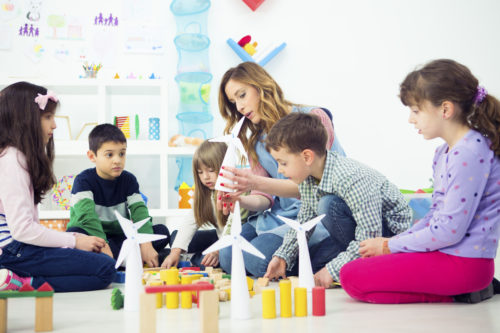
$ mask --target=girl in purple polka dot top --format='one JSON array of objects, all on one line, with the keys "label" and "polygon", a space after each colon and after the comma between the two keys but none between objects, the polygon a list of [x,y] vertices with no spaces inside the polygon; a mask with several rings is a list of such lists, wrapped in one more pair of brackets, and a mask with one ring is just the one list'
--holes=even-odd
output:
[{"label": "girl in purple polka dot top", "polygon": [[446,142],[436,150],[433,162],[434,191],[430,211],[407,231],[390,238],[379,237],[365,240],[360,245],[360,255],[365,258],[344,265],[340,273],[341,284],[349,295],[361,301],[376,303],[446,302],[461,301],[473,303],[491,297],[493,293],[494,260],[500,235],[500,102],[481,87],[468,68],[452,60],[441,59],[433,61],[407,75],[400,87],[400,96],[402,103],[410,108],[409,121],[426,140],[441,138]]}]

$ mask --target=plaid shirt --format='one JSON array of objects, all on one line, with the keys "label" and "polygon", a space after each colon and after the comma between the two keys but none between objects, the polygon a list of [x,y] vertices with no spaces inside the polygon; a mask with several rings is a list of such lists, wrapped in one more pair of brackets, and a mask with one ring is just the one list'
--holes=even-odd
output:
[{"label": "plaid shirt", "polygon": [[[322,178],[319,182],[311,176],[305,179],[299,186],[302,204],[297,220],[301,224],[306,222],[318,215],[318,205],[321,198],[326,195],[335,195],[344,200],[351,211],[357,225],[355,231],[355,239],[351,241],[346,250],[340,253],[327,264],[326,268],[335,280],[339,282],[339,272],[343,265],[359,257],[359,243],[366,239],[382,236],[382,221],[387,221],[388,229],[397,235],[410,227],[411,221],[411,210],[399,190],[380,173],[354,160],[341,156],[334,152],[328,151],[326,157]],[[296,241],[296,233],[295,229],[290,229],[285,236],[281,247],[273,255],[285,260],[289,269],[293,266],[298,253],[298,245]],[[309,240],[314,228],[305,234]]]}]

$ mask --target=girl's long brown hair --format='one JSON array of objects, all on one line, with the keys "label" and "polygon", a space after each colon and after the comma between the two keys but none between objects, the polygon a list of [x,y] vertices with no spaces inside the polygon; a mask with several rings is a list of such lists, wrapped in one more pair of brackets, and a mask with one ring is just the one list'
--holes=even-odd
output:
[{"label": "girl's long brown hair", "polygon": [[478,131],[491,141],[490,147],[496,156],[500,156],[500,103],[498,99],[488,93],[480,103],[475,103],[476,95],[478,91],[478,81],[467,67],[455,61],[447,59],[438,59],[430,62],[422,68],[409,73],[400,86],[400,97],[403,104],[407,106],[418,105],[426,100],[430,101],[434,106],[439,106],[445,101],[451,101],[460,107],[461,112],[458,114],[456,119],[462,123]]},{"label": "girl's long brown hair", "polygon": [[222,228],[226,225],[227,217],[221,211],[217,211],[217,217],[214,213],[214,209],[216,202],[216,198],[212,198],[214,191],[211,190],[202,183],[198,173],[201,168],[202,164],[218,173],[222,164],[228,146],[224,143],[218,142],[212,142],[205,140],[197,149],[193,157],[193,176],[195,184],[194,197],[194,215],[198,227],[208,222],[217,227]]},{"label": "girl's long brown hair", "polygon": [[45,110],[41,110],[38,104],[34,101],[38,94],[47,95],[47,89],[43,87],[26,82],[18,82],[4,88],[0,93],[0,156],[8,146],[14,147],[24,154],[27,164],[27,171],[30,177],[34,192],[34,204],[40,203],[41,199],[52,187],[56,181],[53,172],[54,148],[54,142],[52,137],[46,145],[44,142],[44,136],[41,125],[41,117],[48,112],[55,113],[57,103],[49,99],[47,104]]},{"label": "girl's long brown hair", "polygon": [[[259,65],[253,62],[244,62],[229,70],[223,75],[219,90],[219,107],[221,115],[226,122],[224,133],[228,134],[242,116],[236,109],[236,105],[230,102],[225,92],[225,88],[229,80],[234,80],[244,84],[250,85],[258,90],[260,97],[260,103],[258,112],[261,117],[259,124],[254,124],[249,121],[245,121],[240,131],[239,137],[248,153],[250,160],[254,163],[258,163],[258,158],[254,147],[262,133],[268,133],[273,125],[280,119],[290,112],[290,108],[293,104],[285,99],[282,90],[272,77]],[[247,130],[250,129],[250,137],[247,137]]]}]

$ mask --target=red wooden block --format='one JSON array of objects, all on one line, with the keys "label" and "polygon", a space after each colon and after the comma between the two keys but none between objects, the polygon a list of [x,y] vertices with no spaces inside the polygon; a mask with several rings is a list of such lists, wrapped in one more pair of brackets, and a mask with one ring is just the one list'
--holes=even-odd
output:
[{"label": "red wooden block", "polygon": [[53,289],[48,282],[46,282],[40,286],[37,290],[38,291],[53,291]]},{"label": "red wooden block", "polygon": [[23,284],[19,290],[17,291],[24,292],[34,291],[34,289],[31,285],[27,284]]},{"label": "red wooden block", "polygon": [[244,3],[252,9],[252,11],[254,11],[265,1],[263,0],[243,0]]},{"label": "red wooden block", "polygon": [[323,287],[313,287],[312,292],[312,310],[313,316],[325,316],[325,288]]}]

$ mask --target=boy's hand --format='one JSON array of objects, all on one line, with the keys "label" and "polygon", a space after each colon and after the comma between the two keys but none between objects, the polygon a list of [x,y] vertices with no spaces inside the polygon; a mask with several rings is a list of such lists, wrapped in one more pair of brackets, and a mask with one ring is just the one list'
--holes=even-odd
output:
[{"label": "boy's hand", "polygon": [[315,286],[320,286],[326,288],[331,288],[331,286],[334,281],[333,277],[330,274],[326,268],[327,267],[323,267],[322,269],[315,274],[314,275]]},{"label": "boy's hand", "polygon": [[150,268],[158,267],[159,263],[158,262],[158,254],[154,248],[153,247],[151,242],[146,242],[148,243],[144,243],[140,244],[141,253],[142,261],[147,264]]},{"label": "boy's hand", "polygon": [[90,236],[82,234],[75,234],[75,248],[81,250],[92,252],[100,252],[101,250],[106,244],[105,240],[101,238],[94,236]]},{"label": "boy's hand", "polygon": [[377,256],[385,254],[384,251],[384,242],[389,240],[389,238],[381,237],[375,237],[377,238],[373,238],[365,240],[360,243],[359,252],[362,258],[363,257],[368,257]]},{"label": "boy's hand", "polygon": [[214,251],[205,255],[201,262],[201,265],[206,266],[210,266],[214,267],[218,265],[219,261],[219,253],[218,251]]},{"label": "boy's hand", "polygon": [[263,277],[268,278],[271,280],[277,280],[280,278],[286,278],[286,262],[284,259],[274,256],[270,262],[267,269],[266,273]]},{"label": "boy's hand", "polygon": [[101,249],[101,253],[103,253],[109,256],[114,259],[111,249],[109,245],[110,244],[105,243],[105,246]]},{"label": "boy's hand", "polygon": [[182,251],[180,248],[173,248],[168,256],[166,257],[161,265],[162,268],[166,268],[168,269],[172,267],[177,267],[178,264],[180,259],[180,255]]}]

